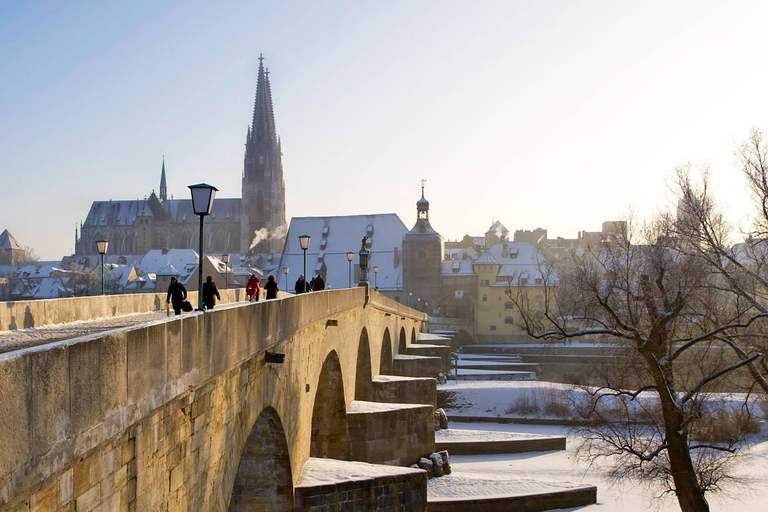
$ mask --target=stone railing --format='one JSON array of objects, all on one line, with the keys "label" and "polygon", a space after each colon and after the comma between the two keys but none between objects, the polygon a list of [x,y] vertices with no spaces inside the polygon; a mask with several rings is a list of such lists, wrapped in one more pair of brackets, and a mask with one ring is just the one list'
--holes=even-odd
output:
[{"label": "stone railing", "polygon": [[[54,324],[61,324],[76,321],[118,316],[135,313],[148,312],[165,309],[166,305],[166,293],[143,293],[141,294],[127,294],[19,301],[0,302],[0,330],[14,330]],[[246,298],[244,288],[220,290],[221,298],[220,304],[244,301]],[[197,292],[189,292],[188,299],[196,308],[197,300]]]}]

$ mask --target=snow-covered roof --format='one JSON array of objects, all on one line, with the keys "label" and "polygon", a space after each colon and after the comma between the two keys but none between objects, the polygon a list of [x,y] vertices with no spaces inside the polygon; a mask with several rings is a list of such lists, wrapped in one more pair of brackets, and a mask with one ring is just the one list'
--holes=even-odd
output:
[{"label": "snow-covered roof", "polygon": [[[155,216],[148,199],[135,199],[137,200],[94,201],[83,225],[85,227],[116,225],[114,226],[134,226],[137,217],[151,217]],[[168,220],[179,223],[199,223],[199,217],[193,212],[191,199],[170,199],[161,203],[159,215],[166,216]],[[240,198],[215,198],[211,214],[206,219],[206,223],[239,222],[242,202]]]},{"label": "snow-covered roof", "polygon": [[[289,268],[288,287],[291,291],[298,277],[303,271],[303,252],[300,247],[298,236],[307,234],[312,237],[309,249],[306,254],[306,268],[310,279],[324,269],[326,273],[326,287],[343,288],[348,286],[350,265],[347,259],[347,252],[354,252],[352,283],[355,287],[354,267],[359,264],[359,253],[363,236],[367,236],[370,255],[370,270],[369,277],[372,288],[375,282],[381,290],[396,290],[398,283],[402,285],[402,237],[407,232],[407,228],[395,213],[380,214],[322,217],[294,217],[291,221],[283,254],[279,264],[273,271],[281,288],[285,287],[285,278],[282,269]],[[378,275],[374,278],[373,266],[379,266]]]},{"label": "snow-covered roof", "polygon": [[[497,286],[507,286],[511,277],[513,286],[526,285],[532,286],[541,285],[547,280],[550,285],[554,285],[558,282],[555,273],[533,243],[529,242],[500,242],[495,244],[485,252],[483,256],[487,256],[500,265]],[[480,258],[476,263],[481,263]]]},{"label": "snow-covered roof", "polygon": [[6,228],[0,235],[0,250],[23,250],[23,248]]},{"label": "snow-covered roof", "polygon": [[63,279],[46,277],[40,280],[32,290],[22,297],[26,299],[48,299],[53,298],[68,297],[72,295],[71,290],[66,285]]},{"label": "snow-covered roof", "polygon": [[462,260],[458,259],[454,260],[449,260],[447,259],[442,262],[442,274],[445,276],[451,276],[474,275],[473,264],[473,260]]},{"label": "snow-covered roof", "polygon": [[488,233],[494,233],[498,235],[502,234],[503,233],[508,234],[509,230],[499,221],[495,221],[491,226],[488,231]]},{"label": "snow-covered roof", "polygon": [[485,250],[482,254],[475,262],[475,263],[480,264],[498,264],[498,262],[491,254],[489,250]]},{"label": "snow-covered roof", "polygon": [[141,260],[137,268],[138,273],[143,274],[151,274],[168,275],[162,273],[171,266],[178,271],[179,280],[183,283],[186,283],[197,268],[198,262],[198,256],[197,252],[191,249],[170,249],[168,250],[156,249],[148,252]]}]

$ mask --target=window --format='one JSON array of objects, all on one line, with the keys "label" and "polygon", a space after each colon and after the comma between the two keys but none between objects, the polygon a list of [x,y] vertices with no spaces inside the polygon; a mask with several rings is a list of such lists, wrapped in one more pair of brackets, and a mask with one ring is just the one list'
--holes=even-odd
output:
[{"label": "window", "polygon": [[520,285],[524,286],[527,285],[528,281],[528,278],[526,277],[521,277],[520,280]]},{"label": "window", "polygon": [[426,260],[427,258],[427,252],[424,250],[420,250],[417,254],[417,256],[418,260],[422,262]]},{"label": "window", "polygon": [[543,283],[543,279],[537,277],[535,280],[535,284],[540,285]]},{"label": "window", "polygon": [[490,328],[491,331],[496,331],[496,327],[495,325],[491,325]]},{"label": "window", "polygon": [[513,309],[514,306],[513,303],[514,302],[508,301],[506,303],[505,301],[504,308],[507,309]]},{"label": "window", "polygon": [[514,324],[514,322],[513,317],[509,316],[506,316],[504,320],[505,324]]},{"label": "window", "polygon": [[488,301],[487,294],[483,294],[482,296],[482,300],[483,302],[487,302]]},{"label": "window", "polygon": [[481,279],[480,285],[484,287],[486,287],[490,286],[490,281],[486,279],[482,280]]}]

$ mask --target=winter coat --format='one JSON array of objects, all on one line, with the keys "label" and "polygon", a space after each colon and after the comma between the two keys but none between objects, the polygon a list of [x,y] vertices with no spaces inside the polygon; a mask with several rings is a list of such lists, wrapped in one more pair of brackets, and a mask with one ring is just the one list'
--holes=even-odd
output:
[{"label": "winter coat", "polygon": [[180,304],[187,299],[187,292],[184,286],[181,283],[177,282],[175,283],[171,283],[168,288],[166,301],[171,301],[175,305]]},{"label": "winter coat", "polygon": [[276,299],[279,289],[276,281],[269,281],[263,286],[266,291],[266,300],[272,299]]},{"label": "winter coat", "polygon": [[294,289],[296,294],[305,293],[305,292],[309,291],[308,282],[304,279],[305,280],[298,279],[296,282]]},{"label": "winter coat", "polygon": [[314,280],[313,291],[320,291],[325,289],[325,283],[322,277],[321,276],[317,276]]},{"label": "winter coat", "polygon": [[203,302],[208,309],[212,309],[216,303],[216,298],[221,299],[219,292],[214,282],[205,282],[203,285]]},{"label": "winter coat", "polygon": [[260,291],[259,279],[255,277],[251,277],[247,282],[246,289],[246,295],[258,295]]}]

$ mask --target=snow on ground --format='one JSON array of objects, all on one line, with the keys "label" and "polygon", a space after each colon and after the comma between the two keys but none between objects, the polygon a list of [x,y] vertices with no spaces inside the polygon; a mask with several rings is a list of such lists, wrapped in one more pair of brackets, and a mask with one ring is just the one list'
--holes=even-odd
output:
[{"label": "snow on ground", "polygon": [[88,320],[81,320],[63,324],[55,324],[32,328],[7,331],[0,331],[0,353],[36,346],[65,339],[69,339],[96,333],[108,330],[121,328],[165,318],[167,313],[164,309],[147,313],[137,313],[112,317],[107,317]]},{"label": "snow on ground", "polygon": [[464,424],[454,422],[451,428],[439,430],[435,432],[435,442],[479,442],[510,441],[536,439],[549,437],[541,435],[530,433],[507,432],[490,430],[486,431],[482,430],[455,428]]},{"label": "snow on ground", "polygon": [[[532,418],[565,419],[573,416],[574,407],[588,403],[587,391],[566,384],[537,381],[500,381],[486,380],[482,381],[460,380],[437,386],[442,404],[450,420],[451,415],[509,418]],[[745,395],[740,393],[718,394],[713,393],[709,397],[710,402],[737,409],[742,405]],[[646,405],[656,401],[654,394],[649,392],[641,395],[637,401]],[[760,407],[753,407],[753,414],[762,414]]]},{"label": "snow on ground", "polygon": [[[658,489],[650,489],[631,479],[617,483],[609,480],[605,468],[596,464],[590,465],[576,460],[574,451],[580,440],[567,426],[485,423],[466,423],[451,421],[451,413],[478,416],[511,416],[503,411],[518,397],[537,392],[545,396],[570,390],[568,385],[542,382],[502,382],[480,381],[452,383],[439,386],[440,390],[453,390],[454,407],[446,407],[450,427],[463,430],[462,436],[473,430],[505,433],[567,436],[567,450],[513,454],[477,455],[457,455],[451,457],[453,473],[446,477],[429,479],[429,494],[431,498],[458,499],[462,496],[493,496],[536,492],[576,486],[595,485],[598,489],[598,504],[568,510],[588,512],[610,511],[633,512],[674,512],[680,509],[674,496],[658,496]],[[733,473],[739,483],[725,483],[725,493],[707,495],[713,512],[734,512],[765,510],[768,494],[768,426],[764,425],[762,433],[753,437],[753,443],[734,466]],[[477,438],[488,437],[487,432],[478,432]],[[452,435],[438,432],[438,436]]]},{"label": "snow on ground", "polygon": [[296,487],[308,487],[340,483],[352,481],[361,481],[379,477],[418,473],[424,470],[396,466],[373,464],[360,462],[310,457],[304,466]]}]

